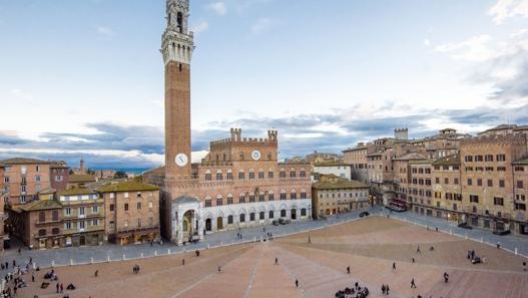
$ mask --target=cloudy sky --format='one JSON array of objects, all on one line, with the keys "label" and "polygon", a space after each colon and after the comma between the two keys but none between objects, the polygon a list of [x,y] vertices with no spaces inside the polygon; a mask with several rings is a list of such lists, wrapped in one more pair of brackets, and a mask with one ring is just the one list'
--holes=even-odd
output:
[{"label": "cloudy sky", "polygon": [[[394,128],[407,127],[411,138],[418,138],[436,133],[440,129],[450,127],[465,133],[474,133],[504,123],[528,124],[528,0],[324,0],[191,0],[190,28],[195,32],[195,49],[192,64],[192,129],[193,151],[198,153],[208,150],[209,141],[228,137],[230,127],[240,127],[246,137],[265,137],[268,129],[279,130],[280,159],[317,151],[338,153],[360,142],[393,135]],[[165,23],[165,0],[0,0],[0,159],[16,156],[66,160],[74,167],[84,157],[89,167],[138,168],[154,167],[163,164],[163,63],[159,50]]]}]

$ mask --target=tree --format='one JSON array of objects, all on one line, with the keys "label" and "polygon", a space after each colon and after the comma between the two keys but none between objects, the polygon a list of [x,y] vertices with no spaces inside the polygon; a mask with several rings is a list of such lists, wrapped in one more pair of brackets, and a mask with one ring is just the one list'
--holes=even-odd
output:
[{"label": "tree", "polygon": [[128,174],[127,176],[126,172],[122,171],[117,171],[114,176],[114,179],[128,178]]}]

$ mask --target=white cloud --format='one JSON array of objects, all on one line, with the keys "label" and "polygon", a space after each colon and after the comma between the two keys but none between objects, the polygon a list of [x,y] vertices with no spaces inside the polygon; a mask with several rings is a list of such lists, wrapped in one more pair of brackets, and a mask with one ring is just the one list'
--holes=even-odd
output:
[{"label": "white cloud", "polygon": [[255,24],[251,27],[251,32],[256,35],[269,30],[276,25],[276,22],[269,18],[262,18],[258,20],[257,20]]},{"label": "white cloud", "polygon": [[208,9],[212,10],[219,15],[223,15],[227,14],[227,8],[225,3],[223,2],[215,2],[208,5],[207,6]]},{"label": "white cloud", "polygon": [[498,25],[502,24],[506,19],[518,16],[523,17],[528,17],[528,0],[499,0],[496,4],[488,10],[488,14],[493,15],[493,21]]},{"label": "white cloud", "polygon": [[423,42],[426,47],[430,47],[431,46],[431,42],[427,39],[423,39],[425,40]]},{"label": "white cloud", "polygon": [[485,34],[480,34],[482,35],[475,36],[465,41],[457,43],[452,43],[441,45],[436,46],[435,49],[436,51],[441,52],[451,53],[451,58],[472,61],[486,61],[495,58],[497,54],[492,48],[490,48],[489,44],[492,39],[489,35]]},{"label": "white cloud", "polygon": [[115,34],[113,30],[111,28],[102,26],[98,26],[96,29],[99,34],[106,36],[113,36]]},{"label": "white cloud", "polygon": [[206,21],[199,23],[195,25],[194,26],[191,30],[192,31],[196,34],[199,34],[209,29],[209,25]]},{"label": "white cloud", "polygon": [[16,97],[17,99],[28,100],[33,100],[34,98],[32,95],[22,90],[18,89],[13,89],[9,91],[11,92],[10,93]]}]

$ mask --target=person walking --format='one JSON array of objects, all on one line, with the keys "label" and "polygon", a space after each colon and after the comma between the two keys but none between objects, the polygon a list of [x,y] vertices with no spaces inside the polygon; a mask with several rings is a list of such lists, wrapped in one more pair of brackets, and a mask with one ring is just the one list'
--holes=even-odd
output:
[{"label": "person walking", "polygon": [[347,274],[350,274],[350,266],[348,266],[347,269]]},{"label": "person walking", "polygon": [[444,279],[444,282],[447,283],[448,283],[449,277],[448,273],[446,272],[445,271],[443,275]]},{"label": "person walking", "polygon": [[296,287],[298,287],[299,283],[299,282],[296,278],[295,283]]},{"label": "person walking", "polygon": [[414,278],[412,278],[411,283],[411,288],[417,288],[415,282]]},{"label": "person walking", "polygon": [[273,264],[278,265],[279,263],[278,262],[278,258],[276,257],[275,259],[275,263]]},{"label": "person walking", "polygon": [[393,262],[392,267],[393,270],[396,270],[396,264],[397,263]]},{"label": "person walking", "polygon": [[386,294],[389,295],[389,291],[390,289],[388,283],[385,287],[386,291]]},{"label": "person walking", "polygon": [[94,275],[97,279],[98,275],[98,271],[97,269],[94,273]]},{"label": "person walking", "polygon": [[185,259],[182,259],[182,266],[186,265],[185,264]]},{"label": "person walking", "polygon": [[385,284],[382,284],[381,291],[382,289],[382,294],[385,295],[386,293],[386,289]]}]

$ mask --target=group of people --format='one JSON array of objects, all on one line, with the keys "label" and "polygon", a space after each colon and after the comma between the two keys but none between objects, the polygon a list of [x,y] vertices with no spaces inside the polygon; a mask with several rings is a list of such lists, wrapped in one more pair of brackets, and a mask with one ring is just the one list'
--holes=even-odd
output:
[{"label": "group of people", "polygon": [[470,250],[472,251],[468,251],[467,258],[467,259],[471,261],[472,264],[484,263],[485,259],[485,257],[483,257],[481,258],[476,255],[474,250]]},{"label": "group of people", "polygon": [[356,282],[353,287],[348,287],[343,290],[339,290],[339,291],[335,293],[335,297],[338,298],[364,298],[368,297],[369,293],[369,291],[367,287],[361,287],[358,282]]},{"label": "group of people", "polygon": [[139,265],[135,264],[133,267],[133,272],[134,274],[138,274],[140,270],[140,269]]}]

